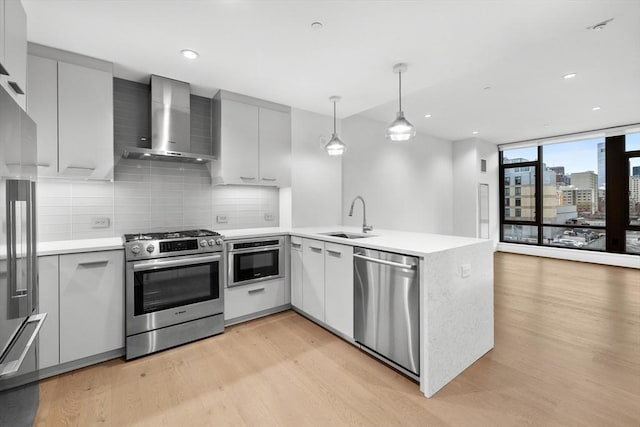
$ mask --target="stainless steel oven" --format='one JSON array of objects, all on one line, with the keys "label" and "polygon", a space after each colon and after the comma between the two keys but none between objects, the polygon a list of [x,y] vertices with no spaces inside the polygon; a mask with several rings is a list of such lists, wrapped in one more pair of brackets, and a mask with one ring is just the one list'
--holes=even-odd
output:
[{"label": "stainless steel oven", "polygon": [[285,277],[285,262],[284,241],[284,237],[271,237],[269,238],[251,239],[239,240],[227,243],[228,263],[228,287],[233,287],[265,280],[270,280]]},{"label": "stainless steel oven", "polygon": [[155,239],[153,235],[151,240],[134,240],[127,244],[126,289],[126,352],[127,360],[133,358],[201,338],[223,332],[224,294],[223,290],[224,278],[222,243],[221,239],[216,239],[181,237],[177,239]]}]

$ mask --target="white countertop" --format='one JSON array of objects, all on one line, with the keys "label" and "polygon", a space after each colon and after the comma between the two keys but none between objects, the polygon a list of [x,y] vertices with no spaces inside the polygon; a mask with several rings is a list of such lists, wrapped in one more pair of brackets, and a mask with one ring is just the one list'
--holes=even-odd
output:
[{"label": "white countertop", "polygon": [[123,249],[123,241],[122,237],[113,237],[109,238],[87,239],[59,241],[38,242],[37,250],[38,256],[54,255],[74,253],[92,252],[97,251],[114,250]]},{"label": "white countertop", "polygon": [[[227,240],[264,237],[289,234],[297,236],[330,242],[387,251],[398,252],[418,256],[423,256],[427,254],[465,246],[485,241],[480,239],[444,235],[388,230],[374,230],[368,233],[370,237],[355,239],[348,239],[323,235],[322,233],[343,231],[349,233],[362,234],[362,230],[357,227],[334,226],[299,228],[276,227],[228,230],[219,230]],[[123,241],[121,237],[43,242],[38,243],[38,256],[123,249]]]},{"label": "white countertop", "polygon": [[349,239],[327,236],[319,233],[344,231],[348,233],[363,234],[362,229],[358,227],[336,226],[324,227],[301,228],[292,228],[290,234],[303,237],[367,248],[419,256],[488,241],[482,239],[454,236],[434,234],[388,230],[374,230],[368,233],[371,237]]}]

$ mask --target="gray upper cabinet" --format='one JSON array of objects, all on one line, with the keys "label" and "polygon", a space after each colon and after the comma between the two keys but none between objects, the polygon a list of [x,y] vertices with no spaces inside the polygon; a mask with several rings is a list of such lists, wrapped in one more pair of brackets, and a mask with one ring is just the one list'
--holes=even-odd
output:
[{"label": "gray upper cabinet", "polygon": [[286,187],[290,185],[291,167],[291,117],[290,113],[264,108],[259,108],[259,166],[260,183],[268,185],[272,185],[276,184],[280,187]]},{"label": "gray upper cabinet", "polygon": [[[70,53],[33,45],[39,55],[29,53],[28,62],[28,83],[31,89],[28,94],[27,110],[38,126],[38,166],[40,176],[74,178],[100,180],[109,180],[113,178],[114,153],[113,98],[113,77],[110,64],[90,58],[81,57]],[[86,61],[88,66],[82,65]]]},{"label": "gray upper cabinet", "polygon": [[223,143],[221,151],[221,171],[225,184],[259,184],[258,177],[259,160],[258,153],[259,143],[258,128],[258,118],[259,110],[257,106],[225,99],[222,108],[222,139]]},{"label": "gray upper cabinet", "polygon": [[58,62],[58,98],[59,174],[65,176],[84,176],[94,179],[113,179],[113,80],[112,73],[62,62]]},{"label": "gray upper cabinet", "polygon": [[27,23],[26,14],[21,4],[20,0],[0,0],[0,69],[3,73],[7,73],[0,78],[0,83],[24,110],[26,106],[25,94],[27,91],[26,77],[27,59]]},{"label": "gray upper cabinet", "polygon": [[289,107],[221,90],[214,98],[213,111],[213,127],[214,155],[219,155],[221,162],[222,184],[244,184],[286,187],[291,186],[291,115]]},{"label": "gray upper cabinet", "polygon": [[58,166],[58,150],[57,85],[57,61],[51,59],[28,55],[28,82],[29,90],[27,94],[27,103],[28,113],[37,124],[37,142],[38,176],[57,176]]}]

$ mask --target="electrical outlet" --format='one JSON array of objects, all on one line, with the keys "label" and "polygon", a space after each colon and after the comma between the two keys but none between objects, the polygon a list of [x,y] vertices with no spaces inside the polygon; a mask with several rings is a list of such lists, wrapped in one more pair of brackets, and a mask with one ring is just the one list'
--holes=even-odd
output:
[{"label": "electrical outlet", "polygon": [[460,273],[462,278],[466,278],[470,276],[471,274],[471,265],[469,264],[463,264],[462,266],[461,264]]},{"label": "electrical outlet", "polygon": [[227,223],[228,221],[227,216],[225,215],[217,215],[216,218],[216,222],[220,224],[223,223]]},{"label": "electrical outlet", "polygon": [[110,218],[108,217],[96,217],[92,218],[91,223],[92,228],[96,229],[97,228],[109,228],[110,226]]},{"label": "electrical outlet", "polygon": [[265,213],[264,216],[264,220],[267,221],[274,221],[274,215],[269,213]]}]

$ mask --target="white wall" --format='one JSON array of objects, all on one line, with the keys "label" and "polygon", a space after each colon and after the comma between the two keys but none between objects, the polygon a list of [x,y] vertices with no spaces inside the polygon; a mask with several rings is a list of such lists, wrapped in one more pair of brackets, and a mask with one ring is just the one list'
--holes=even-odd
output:
[{"label": "white wall", "polygon": [[419,133],[410,143],[391,143],[385,139],[384,135],[387,124],[358,116],[353,116],[342,121],[341,137],[347,146],[347,151],[343,156],[343,209],[342,214],[343,224],[357,226],[362,225],[362,207],[358,201],[352,218],[347,216],[350,203],[356,195],[362,195],[367,204],[367,222],[375,228],[446,234],[452,234],[453,230],[452,208],[453,202],[452,169],[452,143]]},{"label": "white wall", "polygon": [[332,117],[292,108],[292,157],[291,222],[294,227],[298,227],[340,224],[342,208],[341,204],[342,158],[328,156],[322,146],[321,139],[330,137],[332,130]]},{"label": "white wall", "polygon": [[[499,236],[499,218],[498,165],[499,161],[497,145],[477,138],[453,142],[453,211],[454,231],[455,235],[470,237],[479,237],[479,223],[478,188],[480,183],[489,185],[489,228],[490,238],[497,243]],[[480,172],[480,163],[483,158],[487,161],[487,172]]]}]

